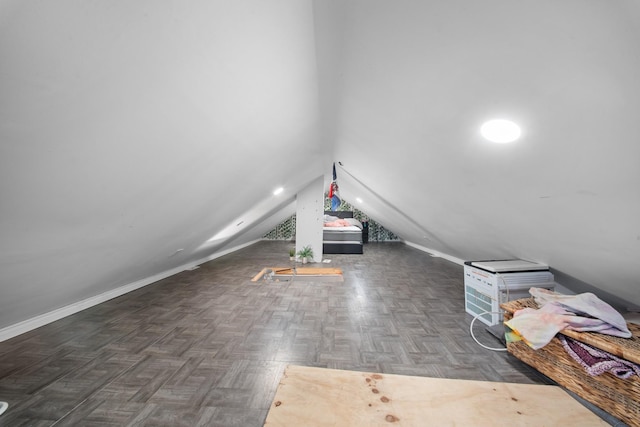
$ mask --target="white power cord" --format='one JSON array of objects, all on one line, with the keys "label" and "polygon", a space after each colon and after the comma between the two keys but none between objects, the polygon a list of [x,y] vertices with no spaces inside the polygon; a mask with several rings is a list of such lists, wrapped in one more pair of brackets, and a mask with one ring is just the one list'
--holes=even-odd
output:
[{"label": "white power cord", "polygon": [[489,347],[479,342],[477,338],[475,336],[473,332],[473,326],[476,320],[477,319],[481,316],[485,314],[500,314],[500,312],[498,312],[484,311],[484,312],[477,314],[471,321],[469,330],[471,336],[477,344],[484,348],[488,350],[497,351],[507,351],[507,348],[497,348]]},{"label": "white power cord", "polygon": [[[470,334],[471,336],[477,344],[486,349],[494,351],[501,351],[499,352],[507,351],[507,348],[497,348],[489,347],[479,342],[475,336],[473,332],[473,326],[477,318],[483,315],[488,314],[504,314],[500,311],[495,312],[493,311],[485,311],[476,315],[472,320],[470,324]],[[498,273],[497,276],[502,282],[506,291],[506,297],[507,303],[509,300],[509,288],[503,276]],[[500,295],[500,291],[498,288],[498,295]],[[497,302],[500,303],[500,301]]]},{"label": "white power cord", "polygon": [[510,301],[509,288],[507,283],[503,275],[499,274],[497,274],[497,276],[502,282],[506,291],[506,302]]}]

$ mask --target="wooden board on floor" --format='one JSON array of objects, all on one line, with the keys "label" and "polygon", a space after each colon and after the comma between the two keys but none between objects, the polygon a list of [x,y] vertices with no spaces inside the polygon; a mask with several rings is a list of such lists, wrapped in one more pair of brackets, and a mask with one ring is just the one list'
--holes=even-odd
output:
[{"label": "wooden board on floor", "polygon": [[394,375],[304,367],[291,365],[286,368],[267,416],[265,426],[269,427],[286,426],[427,426],[537,426],[605,426],[609,425],[587,409],[560,388],[556,386],[445,379]]},{"label": "wooden board on floor", "polygon": [[[296,268],[295,275],[342,275],[342,270],[339,268],[323,268],[305,267]],[[270,270],[274,272],[276,276],[281,275],[286,276],[290,276],[294,274],[292,267],[266,267],[260,271],[257,275],[253,277],[252,281],[255,282],[259,280]]]},{"label": "wooden board on floor", "polygon": [[[296,268],[295,274],[300,275],[341,275],[343,271],[339,268],[322,268],[304,267]],[[276,275],[279,274],[289,275],[293,274],[293,270],[290,268],[276,268],[272,269]]]}]

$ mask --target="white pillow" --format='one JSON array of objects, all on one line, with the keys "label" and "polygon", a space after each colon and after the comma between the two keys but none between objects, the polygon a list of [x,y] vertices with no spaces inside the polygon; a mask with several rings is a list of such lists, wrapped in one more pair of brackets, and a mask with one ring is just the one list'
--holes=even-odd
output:
[{"label": "white pillow", "polygon": [[352,225],[357,227],[361,229],[363,228],[362,223],[358,220],[354,218],[346,218],[344,219]]}]

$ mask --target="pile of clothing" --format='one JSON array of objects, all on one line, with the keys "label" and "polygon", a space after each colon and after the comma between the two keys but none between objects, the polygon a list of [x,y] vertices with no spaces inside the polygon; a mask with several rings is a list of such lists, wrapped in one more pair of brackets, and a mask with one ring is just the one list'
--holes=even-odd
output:
[{"label": "pile of clothing", "polygon": [[[540,309],[525,308],[515,312],[513,318],[505,323],[513,332],[506,335],[509,341],[521,339],[533,349],[539,349],[548,344],[559,331],[566,329],[582,332],[595,332],[629,339],[632,335],[623,316],[612,307],[592,293],[586,293],[575,295],[564,295],[541,288],[533,287],[529,291]],[[560,334],[559,338],[565,350],[593,376],[601,374],[608,371],[621,378],[627,378],[634,374],[640,376],[640,366],[588,345],[564,336]]]}]

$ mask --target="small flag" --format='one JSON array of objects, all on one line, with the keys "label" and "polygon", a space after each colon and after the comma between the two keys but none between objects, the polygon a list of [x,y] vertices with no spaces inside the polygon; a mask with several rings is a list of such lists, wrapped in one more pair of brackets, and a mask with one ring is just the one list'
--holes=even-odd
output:
[{"label": "small flag", "polygon": [[328,196],[331,202],[331,211],[337,211],[337,210],[341,204],[341,200],[339,195],[339,191],[337,181],[337,177],[335,165],[335,161],[333,164],[333,179],[330,185]]}]

